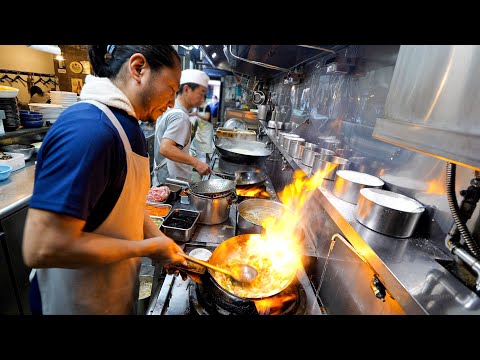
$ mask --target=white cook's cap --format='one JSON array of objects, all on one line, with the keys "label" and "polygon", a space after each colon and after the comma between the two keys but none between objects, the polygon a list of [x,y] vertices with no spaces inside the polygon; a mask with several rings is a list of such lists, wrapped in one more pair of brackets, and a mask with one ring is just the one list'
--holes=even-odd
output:
[{"label": "white cook's cap", "polygon": [[199,70],[193,69],[187,69],[182,71],[181,75],[180,84],[191,83],[193,83],[201,85],[205,87],[206,88],[208,88],[208,83],[210,79],[208,75],[204,72]]}]

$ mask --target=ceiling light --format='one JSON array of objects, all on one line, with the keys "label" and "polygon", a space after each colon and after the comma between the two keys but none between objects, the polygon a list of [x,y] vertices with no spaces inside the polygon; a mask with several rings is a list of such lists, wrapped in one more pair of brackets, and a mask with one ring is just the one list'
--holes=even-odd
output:
[{"label": "ceiling light", "polygon": [[36,50],[43,51],[49,53],[56,54],[54,55],[59,55],[61,54],[61,50],[58,45],[25,45],[28,47]]},{"label": "ceiling light", "polygon": [[65,60],[62,54],[58,54],[60,55],[56,55],[55,59],[59,61],[61,61]]},{"label": "ceiling light", "polygon": [[216,53],[213,53],[212,56],[213,60],[217,55]]}]

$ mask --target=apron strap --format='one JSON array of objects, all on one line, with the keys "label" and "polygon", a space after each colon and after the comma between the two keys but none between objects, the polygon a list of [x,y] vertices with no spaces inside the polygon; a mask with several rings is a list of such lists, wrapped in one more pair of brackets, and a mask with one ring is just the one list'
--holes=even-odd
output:
[{"label": "apron strap", "polygon": [[104,112],[107,117],[108,117],[119,133],[120,136],[127,152],[132,152],[131,146],[127,136],[123,128],[116,117],[110,109],[105,105],[95,100],[83,100],[77,103],[89,103],[96,106],[97,107]]}]

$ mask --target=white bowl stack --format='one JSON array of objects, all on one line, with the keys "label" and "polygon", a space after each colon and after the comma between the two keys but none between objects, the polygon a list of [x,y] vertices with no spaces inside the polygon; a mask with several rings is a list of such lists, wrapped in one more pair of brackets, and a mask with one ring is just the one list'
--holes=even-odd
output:
[{"label": "white bowl stack", "polygon": [[47,121],[51,124],[55,122],[58,117],[64,109],[65,108],[61,105],[57,104],[37,103],[28,103],[29,107],[31,111],[34,111],[39,112],[43,114],[43,121]]},{"label": "white bowl stack", "polygon": [[60,105],[64,108],[66,108],[76,103],[78,100],[77,94],[73,92],[61,91],[50,91],[50,93],[51,103]]}]

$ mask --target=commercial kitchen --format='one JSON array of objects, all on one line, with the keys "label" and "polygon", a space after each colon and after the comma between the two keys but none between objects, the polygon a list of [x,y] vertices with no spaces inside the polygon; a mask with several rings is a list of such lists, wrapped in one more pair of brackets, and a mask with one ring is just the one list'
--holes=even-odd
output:
[{"label": "commercial kitchen", "polygon": [[[198,265],[180,269],[182,274],[168,274],[165,268],[143,258],[139,281],[148,289],[139,299],[139,315],[473,315],[480,315],[480,216],[477,204],[480,197],[480,111],[477,69],[480,61],[480,45],[176,45],[183,67],[204,70],[212,81],[207,97],[219,94],[219,114],[214,123],[215,152],[208,163],[215,173],[187,183],[181,179],[167,179],[170,194],[163,204],[146,204],[167,211],[160,217],[159,227],[193,257],[221,267],[225,257],[234,253],[244,261],[263,255],[261,262],[251,262],[259,271],[266,262],[272,270],[259,287],[245,292],[223,273]],[[23,262],[21,251],[23,228],[33,187],[36,152],[58,114],[73,103],[89,68],[84,45],[52,46],[48,49],[22,45],[0,45],[1,52],[29,57],[31,62],[19,64],[0,56],[0,85],[18,88],[16,97],[0,96],[0,150],[14,158],[0,161],[0,165],[12,162],[15,168],[0,184],[0,314],[29,314],[28,293],[30,270]],[[58,110],[36,108],[47,120],[39,127],[25,126],[17,104],[27,102],[27,81],[46,85]],[[141,123],[148,145],[152,168],[154,127]],[[52,52],[61,53],[63,61],[56,59]]]}]

